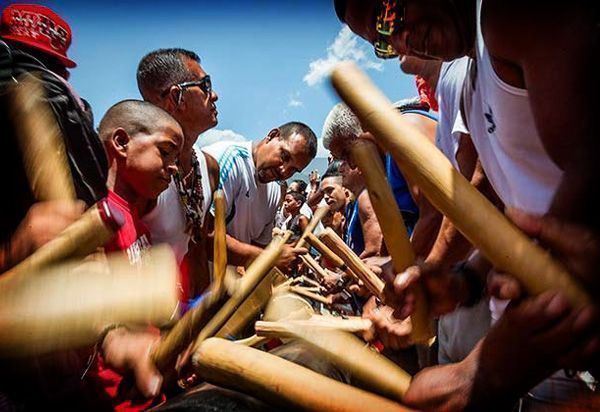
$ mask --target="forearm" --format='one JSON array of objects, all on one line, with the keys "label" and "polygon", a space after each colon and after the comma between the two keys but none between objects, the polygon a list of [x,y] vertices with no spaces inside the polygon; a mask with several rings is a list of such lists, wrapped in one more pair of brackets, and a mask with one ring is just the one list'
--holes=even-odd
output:
[{"label": "forearm", "polygon": [[241,266],[245,266],[249,262],[253,260],[261,253],[263,249],[257,246],[240,241],[229,235],[226,235],[226,240],[228,255],[228,263],[232,265]]},{"label": "forearm", "polygon": [[426,258],[430,252],[434,244],[440,229],[443,217],[439,212],[430,205],[419,208],[420,216],[414,228],[411,240],[411,242],[416,258]]},{"label": "forearm", "polygon": [[424,262],[438,268],[448,268],[466,257],[472,247],[469,241],[461,234],[447,217],[443,217],[440,229],[433,245]]}]

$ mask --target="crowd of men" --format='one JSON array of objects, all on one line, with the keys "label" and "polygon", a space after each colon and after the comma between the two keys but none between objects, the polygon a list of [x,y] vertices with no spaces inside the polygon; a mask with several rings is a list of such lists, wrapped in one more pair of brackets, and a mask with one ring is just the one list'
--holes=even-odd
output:
[{"label": "crowd of men", "polygon": [[[420,410],[588,411],[600,409],[597,378],[600,374],[600,284],[596,262],[600,262],[600,230],[596,192],[600,174],[595,155],[600,154],[594,118],[597,108],[600,24],[599,7],[582,1],[570,4],[477,0],[335,0],[333,6],[339,20],[372,45],[378,58],[399,58],[401,71],[416,77],[415,96],[393,104],[406,122],[434,143],[456,170],[522,230],[558,260],[590,297],[591,305],[573,306],[559,288],[531,297],[514,277],[497,269],[448,219],[431,205],[419,187],[406,180],[391,154],[378,147],[386,177],[407,229],[416,258],[414,266],[395,274],[364,175],[351,156],[351,146],[362,139],[377,143],[377,138],[344,103],[336,104],[326,116],[320,136],[332,156],[322,176],[312,171],[308,183],[291,177],[305,168],[317,154],[317,137],[310,127],[296,120],[275,126],[260,139],[244,143],[223,141],[198,149],[197,141],[218,123],[217,94],[195,51],[176,48],[154,50],[142,57],[135,75],[142,100],[130,99],[117,102],[104,114],[96,131],[90,107],[67,81],[75,63],[67,57],[72,35],[68,22],[43,5],[12,4],[3,10],[0,25],[0,111],[4,148],[0,165],[7,180],[0,222],[0,273],[10,269],[55,237],[101,198],[124,218],[124,223],[104,248],[105,253],[125,253],[132,265],[138,265],[152,245],[169,244],[180,268],[179,297],[183,310],[201,300],[212,279],[214,209],[210,208],[215,190],[223,190],[226,208],[228,264],[246,268],[282,230],[293,232],[275,264],[289,278],[314,278],[328,304],[319,308],[327,313],[367,317],[374,326],[360,337],[414,376],[402,403]],[[23,359],[0,359],[0,410],[74,409],[79,410],[143,410],[171,400],[175,389],[166,387],[149,354],[162,337],[158,330],[133,331],[123,325],[109,325],[94,347]],[[18,125],[12,121],[10,89],[33,75],[42,84],[64,142],[78,201],[37,201],[29,185],[18,143]],[[385,282],[385,304],[363,284],[308,246],[296,247],[318,208],[329,209],[313,233],[330,228]],[[413,294],[416,283],[422,287],[437,328],[434,345],[417,347],[411,340],[410,317],[420,297]],[[327,365],[314,350],[285,345],[272,352],[349,384],[347,373]],[[240,401],[230,392],[219,392],[221,409],[267,407]],[[312,255],[324,271],[318,275],[305,263]],[[211,406],[214,396],[196,399]]]}]

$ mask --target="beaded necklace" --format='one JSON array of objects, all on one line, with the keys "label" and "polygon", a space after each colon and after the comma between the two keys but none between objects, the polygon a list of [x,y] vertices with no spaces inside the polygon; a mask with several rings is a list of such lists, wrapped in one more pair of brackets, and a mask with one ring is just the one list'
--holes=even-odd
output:
[{"label": "beaded necklace", "polygon": [[[176,183],[181,203],[184,209],[186,217],[186,233],[190,235],[195,242],[200,235],[202,224],[201,218],[204,199],[202,180],[199,163],[195,152],[192,148],[192,169],[186,176],[182,176],[180,171],[183,170],[179,164],[178,170],[175,174],[174,178]],[[189,191],[186,187],[185,183],[191,175],[192,180]]]}]

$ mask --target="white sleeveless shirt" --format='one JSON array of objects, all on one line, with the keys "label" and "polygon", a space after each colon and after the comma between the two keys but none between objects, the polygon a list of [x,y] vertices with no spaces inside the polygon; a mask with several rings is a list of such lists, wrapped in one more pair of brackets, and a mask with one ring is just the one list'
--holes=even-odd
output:
[{"label": "white sleeveless shirt", "polygon": [[[477,0],[477,76],[470,106],[466,108],[468,126],[482,164],[487,176],[500,198],[506,206],[520,209],[533,214],[542,214],[546,213],[562,178],[562,172],[550,158],[544,148],[536,128],[530,104],[527,90],[514,87],[503,82],[494,71],[483,37],[481,27],[481,14],[482,0]],[[572,407],[578,406],[577,398],[583,395],[590,396],[584,384],[573,378],[567,377],[561,369],[529,391],[529,396],[544,402],[557,403],[569,402]],[[508,302],[491,298],[490,307],[493,323],[501,316]],[[471,84],[468,76],[465,82],[466,93]],[[465,98],[466,107],[470,99]]]},{"label": "white sleeveless shirt", "polygon": [[[147,226],[151,233],[153,244],[167,243],[171,246],[174,252],[178,263],[180,263],[188,250],[188,244],[190,240],[190,236],[186,231],[186,219],[185,212],[178,191],[177,185],[173,179],[167,189],[158,197],[156,207],[142,218],[142,222]],[[205,154],[201,151],[195,149],[199,165],[202,180],[203,200],[201,215],[201,221],[204,222],[206,213],[210,207],[212,200],[212,194],[209,176]]]},{"label": "white sleeveless shirt", "polygon": [[[476,54],[477,76],[472,96],[470,107],[466,107],[468,128],[486,174],[496,192],[506,206],[520,209],[533,214],[543,214],[547,211],[562,177],[562,172],[550,158],[544,148],[537,130],[531,108],[527,90],[511,86],[500,79],[494,71],[482,34],[480,13],[482,0],[477,0],[477,35]],[[467,76],[466,87],[471,86],[471,79]],[[468,106],[469,97],[464,100]]]}]

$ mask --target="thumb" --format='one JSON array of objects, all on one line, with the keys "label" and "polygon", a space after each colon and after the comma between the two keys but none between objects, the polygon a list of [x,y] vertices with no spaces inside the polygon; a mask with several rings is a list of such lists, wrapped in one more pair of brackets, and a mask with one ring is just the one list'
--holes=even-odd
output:
[{"label": "thumb", "polygon": [[137,363],[134,367],[134,373],[138,390],[147,398],[152,398],[159,395],[163,379],[162,375],[160,374],[151,361],[149,357],[145,357],[143,361]]}]

